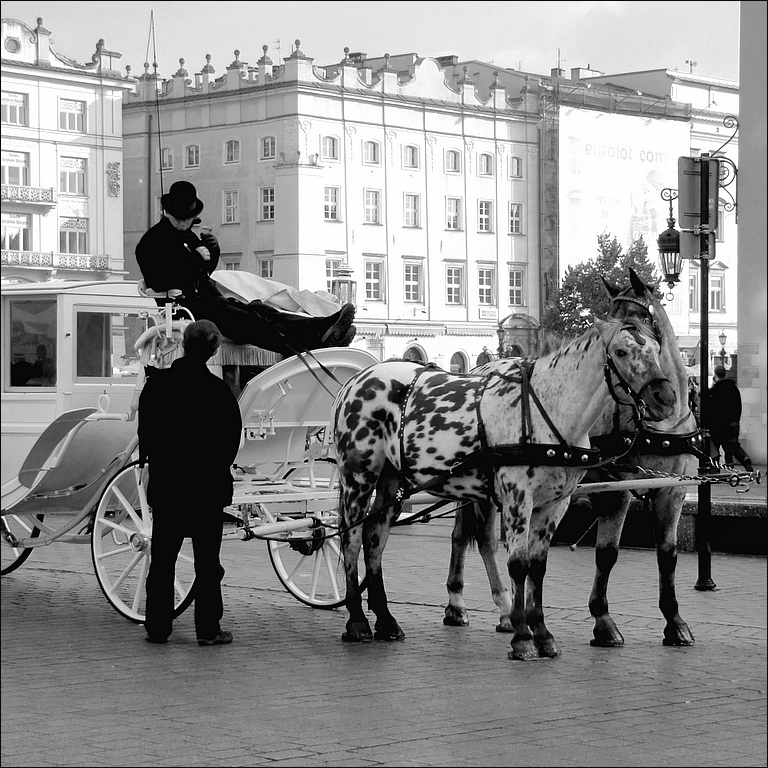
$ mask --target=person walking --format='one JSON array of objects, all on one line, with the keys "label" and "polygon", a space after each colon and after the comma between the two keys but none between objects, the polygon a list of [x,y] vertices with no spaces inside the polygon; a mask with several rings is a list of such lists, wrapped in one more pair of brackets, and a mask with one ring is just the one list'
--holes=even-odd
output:
[{"label": "person walking", "polygon": [[[195,319],[208,319],[215,323],[223,335],[237,344],[252,344],[288,356],[322,347],[349,346],[357,330],[352,323],[355,315],[354,304],[345,304],[337,312],[327,316],[313,316],[284,311],[257,300],[247,303],[221,295],[209,277],[219,264],[220,247],[216,237],[205,230],[199,237],[193,229],[205,204],[198,198],[195,186],[188,181],[176,181],[161,199],[165,216],[142,236],[134,251],[146,286],[157,293],[167,293],[180,290],[182,295],[176,299],[179,304],[189,309]],[[162,297],[155,300],[162,307],[166,299]]]},{"label": "person walking", "polygon": [[742,411],[742,402],[739,390],[735,381],[726,378],[726,370],[721,364],[714,368],[714,383],[709,392],[706,412],[708,425],[713,446],[717,452],[722,448],[724,455],[726,468],[732,471],[734,456],[749,473],[753,471],[752,461],[739,442],[740,422]]},{"label": "person walking", "polygon": [[184,329],[182,355],[167,369],[148,368],[147,380],[140,396],[138,416],[139,456],[142,466],[148,463],[149,478],[147,496],[152,515],[151,561],[146,586],[146,615],[144,624],[148,643],[166,643],[172,632],[175,570],[177,558],[185,538],[191,538],[194,552],[194,621],[198,644],[202,646],[232,643],[232,633],[221,628],[223,609],[221,582],[225,571],[220,562],[224,511],[233,499],[232,466],[240,446],[242,425],[239,407],[227,384],[208,369],[206,364],[221,344],[221,333],[210,320],[197,320]]},{"label": "person walking", "polygon": [[487,346],[483,346],[481,353],[477,356],[476,363],[476,367],[478,367],[492,361],[494,356],[488,350]]}]

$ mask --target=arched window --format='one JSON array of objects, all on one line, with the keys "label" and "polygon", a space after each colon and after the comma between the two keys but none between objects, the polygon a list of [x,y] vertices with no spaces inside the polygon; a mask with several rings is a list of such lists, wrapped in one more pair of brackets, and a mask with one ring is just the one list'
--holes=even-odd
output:
[{"label": "arched window", "polygon": [[493,174],[493,155],[486,153],[479,154],[478,163],[478,171],[479,175],[489,176]]},{"label": "arched window", "polygon": [[235,164],[240,162],[240,140],[232,139],[225,142],[225,147],[224,160],[225,164]]},{"label": "arched window", "polygon": [[363,161],[367,164],[380,164],[380,144],[375,141],[365,141],[363,148]]},{"label": "arched window", "polygon": [[424,352],[419,346],[409,346],[403,354],[403,359],[413,362],[419,363],[428,362]]},{"label": "arched window", "polygon": [[199,145],[193,144],[185,147],[184,159],[186,168],[199,168],[200,164],[200,149]]},{"label": "arched window", "polygon": [[339,159],[338,148],[338,139],[332,136],[323,136],[321,144],[321,155],[323,159],[337,160]]},{"label": "arched window", "polygon": [[276,155],[276,138],[273,136],[267,136],[262,138],[261,145],[261,159],[275,159]]},{"label": "arched window", "polygon": [[419,167],[419,152],[418,147],[411,145],[403,147],[403,167],[413,169]]},{"label": "arched window", "polygon": [[171,148],[167,147],[162,147],[160,155],[161,160],[160,162],[160,166],[162,170],[173,170],[173,152]]},{"label": "arched window", "polygon": [[458,151],[454,150],[447,150],[445,156],[445,171],[448,173],[461,173],[461,157]]},{"label": "arched window", "polygon": [[511,178],[523,178],[523,162],[521,157],[517,156],[511,156],[509,160],[509,174]]},{"label": "arched window", "polygon": [[465,357],[461,352],[457,352],[452,355],[450,362],[450,373],[467,373],[467,362]]}]

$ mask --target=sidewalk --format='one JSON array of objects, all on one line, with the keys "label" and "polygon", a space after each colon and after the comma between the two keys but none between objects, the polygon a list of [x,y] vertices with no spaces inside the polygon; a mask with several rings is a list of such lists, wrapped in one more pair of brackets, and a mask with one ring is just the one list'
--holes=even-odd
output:
[{"label": "sidewalk", "polygon": [[595,554],[588,548],[552,548],[544,595],[548,625],[564,651],[560,658],[520,663],[507,660],[510,636],[495,633],[496,615],[479,555],[469,552],[465,576],[470,627],[450,629],[442,624],[452,520],[435,519],[394,529],[383,558],[391,609],[407,635],[404,643],[348,645],[339,641],[347,617],[346,610],[322,611],[303,606],[282,588],[270,565],[264,542],[232,542],[223,548],[225,624],[236,635],[233,645],[203,649],[196,645],[191,608],[178,619],[169,645],[155,647],[144,642],[144,630],[116,613],[102,595],[90,559],[89,547],[57,544],[36,551],[16,572],[2,578],[2,767],[31,766],[766,766],[766,558],[712,554],[713,592],[696,592],[697,554],[680,553],[676,580],[681,612],[697,641],[691,648],[662,647],[663,620],[658,609],[655,552],[623,548],[610,583],[611,612],[627,642],[619,649],[591,648],[592,624],[587,608]]}]

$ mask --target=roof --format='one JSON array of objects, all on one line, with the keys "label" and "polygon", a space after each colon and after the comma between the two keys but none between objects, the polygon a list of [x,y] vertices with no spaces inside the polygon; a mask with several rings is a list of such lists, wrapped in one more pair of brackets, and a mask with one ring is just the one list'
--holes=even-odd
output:
[{"label": "roof", "polygon": [[[96,296],[142,298],[139,294],[136,281],[81,281],[53,280],[55,281],[2,284],[0,292],[4,295],[35,294],[41,295],[60,294],[71,294]],[[155,301],[148,300],[153,307]]]}]

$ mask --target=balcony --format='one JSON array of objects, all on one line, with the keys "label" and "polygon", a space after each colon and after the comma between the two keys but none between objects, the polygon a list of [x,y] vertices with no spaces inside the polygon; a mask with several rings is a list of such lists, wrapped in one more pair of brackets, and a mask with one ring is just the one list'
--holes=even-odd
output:
[{"label": "balcony", "polygon": [[17,267],[33,269],[54,270],[60,269],[87,272],[104,272],[109,271],[109,255],[100,256],[92,255],[29,251],[3,250],[0,253],[0,265],[4,267]]},{"label": "balcony", "polygon": [[0,189],[0,199],[4,202],[26,203],[48,207],[52,207],[56,205],[56,197],[54,188],[41,188],[25,186],[8,185],[3,184]]}]

